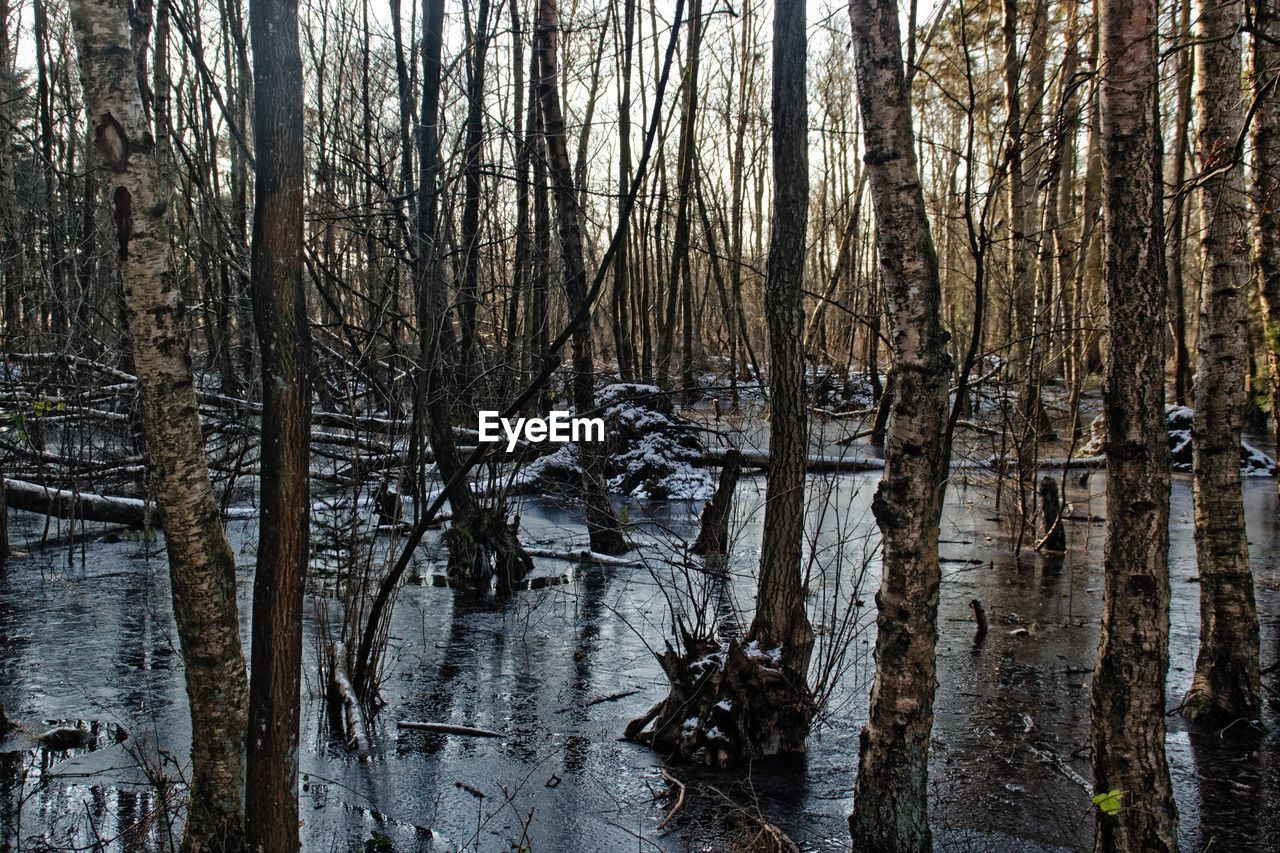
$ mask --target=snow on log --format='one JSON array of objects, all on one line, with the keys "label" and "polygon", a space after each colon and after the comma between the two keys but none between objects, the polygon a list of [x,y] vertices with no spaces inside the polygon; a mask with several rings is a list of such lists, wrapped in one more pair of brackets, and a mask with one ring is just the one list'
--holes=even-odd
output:
[{"label": "snow on log", "polygon": [[644,565],[640,560],[603,554],[584,549],[579,551],[564,551],[524,546],[525,552],[532,557],[559,560],[570,562],[632,567]]},{"label": "snow on log", "polygon": [[[11,508],[62,518],[140,527],[147,522],[147,504],[142,499],[97,494],[52,488],[21,480],[5,478],[4,483],[5,504]],[[159,508],[153,504],[150,508],[150,523],[159,527],[162,520]]]}]

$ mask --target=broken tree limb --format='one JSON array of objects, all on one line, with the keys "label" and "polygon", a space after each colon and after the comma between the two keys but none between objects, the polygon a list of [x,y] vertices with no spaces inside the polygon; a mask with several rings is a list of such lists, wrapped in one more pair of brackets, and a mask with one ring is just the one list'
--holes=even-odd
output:
[{"label": "broken tree limb", "polygon": [[481,728],[452,724],[401,720],[397,722],[397,727],[403,729],[427,731],[442,734],[488,738],[502,738],[506,735],[496,731]]},{"label": "broken tree limb", "polygon": [[1057,479],[1051,476],[1044,476],[1040,483],[1042,527],[1043,536],[1035,546],[1037,550],[1056,555],[1065,553],[1067,547],[1065,532],[1061,519],[1063,509]]},{"label": "broken tree limb", "polygon": [[330,645],[330,651],[332,664],[330,690],[333,699],[342,705],[345,724],[345,739],[348,746],[356,751],[361,758],[367,757],[370,751],[367,727],[363,711],[351,683],[348,670],[346,649],[344,643],[336,642]]},{"label": "broken tree limb", "polygon": [[981,602],[977,599],[973,599],[970,604],[974,614],[974,619],[976,626],[975,636],[974,640],[975,644],[980,644],[985,640],[989,629],[987,616],[984,608]]}]

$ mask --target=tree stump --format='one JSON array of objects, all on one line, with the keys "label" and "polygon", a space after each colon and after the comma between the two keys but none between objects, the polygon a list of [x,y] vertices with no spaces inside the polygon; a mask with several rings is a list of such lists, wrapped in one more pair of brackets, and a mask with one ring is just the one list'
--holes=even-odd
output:
[{"label": "tree stump", "polygon": [[815,707],[804,679],[781,663],[778,655],[760,649],[754,641],[744,646],[734,639],[722,644],[709,640],[696,640],[683,631],[685,651],[679,653],[670,646],[658,658],[671,683],[670,694],[642,716],[629,723],[624,736],[661,752],[723,768],[742,765],[759,758],[804,752]]},{"label": "tree stump", "polygon": [[1041,480],[1040,487],[1042,527],[1042,538],[1038,548],[1045,553],[1054,554],[1062,554],[1066,552],[1066,541],[1065,530],[1061,520],[1062,506],[1057,479],[1051,476],[1046,476]]},{"label": "tree stump", "polygon": [[713,498],[705,505],[700,518],[700,533],[691,548],[691,552],[711,558],[722,557],[728,553],[728,527],[732,505],[732,499],[740,475],[742,464],[741,452],[736,448],[731,448],[726,454],[720,477]]},{"label": "tree stump", "polygon": [[442,536],[449,549],[448,576],[462,587],[481,593],[487,592],[496,577],[497,592],[502,595],[508,594],[533,568],[532,560],[518,540],[519,519],[508,521],[502,508],[477,507],[464,518],[456,518]]},{"label": "tree stump", "polygon": [[399,489],[388,480],[384,480],[379,486],[374,499],[381,525],[394,525],[399,524],[403,516],[403,504]]}]

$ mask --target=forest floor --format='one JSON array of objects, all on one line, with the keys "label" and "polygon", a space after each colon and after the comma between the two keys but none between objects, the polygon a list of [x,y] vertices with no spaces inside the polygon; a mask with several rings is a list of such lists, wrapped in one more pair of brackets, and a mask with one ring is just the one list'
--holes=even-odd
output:
[{"label": "forest floor", "polygon": [[[386,705],[371,720],[372,753],[360,761],[329,728],[317,657],[339,605],[320,553],[307,609],[303,713],[303,833],[305,850],[354,850],[383,835],[397,851],[448,849],[485,851],[720,850],[744,843],[762,816],[808,850],[847,850],[846,824],[872,673],[876,531],[869,507],[879,473],[810,475],[811,606],[818,635],[818,663],[837,673],[805,759],[757,764],[746,774],[675,765],[667,770],[691,790],[677,813],[659,755],[620,738],[624,726],[667,692],[653,652],[671,635],[671,602],[689,617],[718,618],[722,635],[732,635],[750,614],[761,531],[764,478],[745,475],[737,490],[732,560],[724,577],[689,570],[671,555],[695,534],[699,504],[624,502],[645,566],[584,566],[539,558],[537,574],[554,581],[499,602],[477,603],[435,583],[441,549],[425,545],[396,605],[381,692]],[[41,536],[58,537],[57,521],[13,511],[9,535],[20,554],[0,574],[0,705],[25,726],[0,744],[0,849],[166,849],[180,829],[165,818],[166,782],[181,776],[190,737],[162,543],[114,533],[42,547]],[[949,491],[943,527],[938,688],[932,757],[932,819],[937,850],[1070,850],[1090,847],[1089,702],[1101,604],[1105,471],[1072,472],[1067,481],[1069,554],[1057,561],[1027,550],[1015,561],[1007,509],[997,510],[991,472],[958,472]],[[1269,706],[1262,732],[1193,733],[1172,714],[1167,743],[1185,850],[1280,850],[1280,815],[1266,805],[1280,798],[1280,730]],[[1174,474],[1171,528],[1172,608],[1168,706],[1174,709],[1190,681],[1199,631],[1190,478]],[[1275,662],[1280,644],[1280,524],[1274,480],[1256,477],[1244,483],[1265,664]],[[564,550],[586,546],[578,508],[541,497],[521,498],[522,536],[527,543]],[[256,521],[236,518],[227,527],[240,564],[240,613],[247,649]],[[497,730],[503,738],[483,739],[396,729],[398,720],[442,722]],[[32,739],[63,720],[90,729],[87,744],[60,751]],[[985,642],[976,643],[970,602],[981,600],[991,624]],[[711,785],[745,807],[734,813],[704,795]]]}]

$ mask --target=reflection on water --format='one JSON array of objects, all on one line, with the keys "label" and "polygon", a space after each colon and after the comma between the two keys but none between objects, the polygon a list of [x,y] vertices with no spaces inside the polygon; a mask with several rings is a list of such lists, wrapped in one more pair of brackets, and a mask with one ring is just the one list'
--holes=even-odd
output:
[{"label": "reflection on water", "polygon": [[[375,754],[357,762],[329,732],[315,676],[316,623],[307,616],[302,809],[307,850],[348,850],[383,835],[399,850],[453,848],[504,850],[522,842],[540,851],[715,848],[726,825],[717,811],[693,803],[664,831],[660,756],[618,739],[625,724],[666,693],[653,653],[672,632],[670,606],[675,601],[687,622],[718,622],[723,636],[737,635],[749,619],[760,540],[762,478],[745,478],[739,486],[733,558],[720,571],[687,573],[676,545],[693,534],[697,508],[628,506],[650,566],[576,568],[566,583],[525,591],[504,603],[476,603],[429,583],[407,585],[398,598],[383,686],[386,707],[370,722]],[[1008,536],[983,487],[952,485],[943,529],[938,691],[933,760],[933,811],[938,849],[1024,850],[1072,848],[1091,839],[1088,804],[1089,688],[1101,602],[1101,556],[1104,474],[1068,480],[1070,553],[1063,559],[1011,558]],[[42,834],[54,847],[165,848],[174,829],[163,821],[161,777],[181,786],[189,729],[160,545],[127,539],[89,544],[69,569],[66,553],[35,549],[0,573],[0,703],[27,726],[0,746],[0,798],[4,827],[0,849],[28,848]],[[876,536],[869,508],[875,473],[811,479],[811,606],[824,661],[839,674],[807,756],[735,774],[690,767],[674,768],[681,778],[702,780],[755,806],[809,850],[845,849],[845,827],[870,683]],[[1188,733],[1177,716],[1170,717],[1169,754],[1187,849],[1276,850],[1280,820],[1268,806],[1280,790],[1277,735],[1268,711],[1269,732],[1229,738]],[[1177,479],[1173,498],[1170,706],[1186,688],[1194,660],[1198,614],[1189,481]],[[1258,579],[1264,662],[1276,660],[1277,519],[1273,481],[1246,482],[1249,529]],[[532,499],[522,509],[524,537],[560,549],[579,548],[585,539],[575,509]],[[87,720],[124,727],[128,741],[93,738],[95,748],[52,754],[33,741],[46,720]],[[254,525],[236,521],[228,530],[241,558],[240,599],[243,624],[248,614]],[[429,720],[498,730],[505,737],[491,740],[396,729],[396,720]],[[15,546],[37,537],[44,520],[14,515]],[[971,600],[981,600],[991,624],[986,640],[975,646]],[[557,577],[567,565],[550,563],[538,572]]]}]

